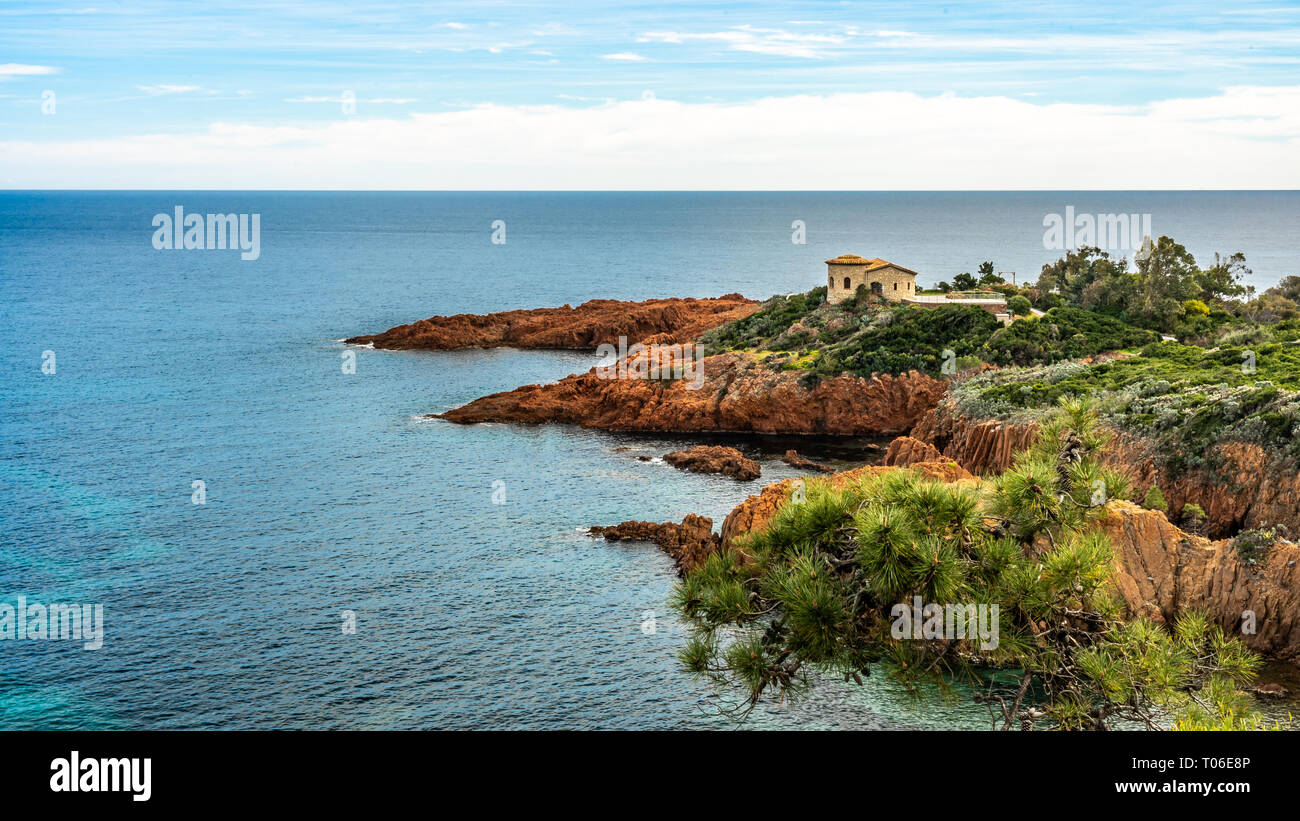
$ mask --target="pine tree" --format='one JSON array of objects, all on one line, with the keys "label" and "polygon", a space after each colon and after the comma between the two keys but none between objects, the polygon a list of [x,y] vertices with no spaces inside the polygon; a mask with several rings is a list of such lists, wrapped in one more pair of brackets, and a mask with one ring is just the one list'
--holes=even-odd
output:
[{"label": "pine tree", "polygon": [[1158,486],[1153,484],[1150,489],[1146,493],[1142,503],[1142,507],[1153,510],[1168,511],[1168,506],[1162,492]]},{"label": "pine tree", "polygon": [[[1126,478],[1103,465],[1097,454],[1107,440],[1087,402],[1067,402],[1041,426],[1039,438],[1002,475],[983,484],[935,482],[907,469],[866,475],[849,482],[828,478],[810,481],[803,502],[787,501],[764,529],[742,537],[737,550],[713,555],[675,589],[674,605],[692,627],[692,637],[678,655],[686,668],[741,696],[731,711],[742,718],[763,699],[798,699],[824,675],[859,683],[880,662],[910,685],[963,678],[979,683],[979,696],[999,728],[1103,729],[1123,720],[1148,728],[1248,728],[1261,726],[1238,687],[1252,680],[1259,660],[1200,613],[1186,613],[1168,628],[1142,618],[1124,622],[1122,602],[1112,588],[1112,545],[1091,523],[1108,501],[1130,493]],[[900,634],[896,617],[918,597],[922,602],[957,606],[997,604],[996,643],[974,636]],[[993,674],[996,670],[1015,670],[1014,685]]]}]

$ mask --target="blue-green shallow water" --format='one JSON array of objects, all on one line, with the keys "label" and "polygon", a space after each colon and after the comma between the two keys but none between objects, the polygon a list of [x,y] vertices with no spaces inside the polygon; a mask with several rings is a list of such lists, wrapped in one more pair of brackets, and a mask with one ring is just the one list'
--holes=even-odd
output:
[{"label": "blue-green shallow water", "polygon": [[[107,619],[104,648],[86,652],[78,642],[0,641],[0,726],[7,728],[657,728],[730,726],[707,688],[679,673],[673,656],[684,636],[664,605],[675,577],[670,561],[652,546],[588,539],[582,529],[629,519],[676,520],[693,511],[716,519],[761,485],[679,472],[636,455],[658,456],[689,441],[681,437],[623,436],[564,427],[456,426],[423,417],[483,394],[588,369],[595,357],[572,352],[386,352],[356,349],[356,374],[342,374],[339,338],[433,315],[579,302],[589,298],[787,292],[820,283],[826,257],[853,250],[955,273],[990,257],[1025,269],[1055,255],[1041,249],[1041,215],[1072,203],[1098,211],[1146,210],[1197,226],[1196,241],[1268,261],[1279,277],[1293,256],[1283,226],[1296,224],[1296,195],[1117,195],[1112,206],[1100,194],[563,194],[10,193],[0,193],[0,601],[101,602]],[[985,727],[987,713],[964,697],[914,706],[885,675],[875,675],[861,689],[833,683],[793,710],[755,712],[755,727]],[[262,214],[261,259],[244,263],[230,251],[154,251],[150,220],[178,204],[193,212],[254,212]],[[771,480],[794,473],[775,458],[787,443],[741,440]],[[813,458],[866,456],[859,443],[811,443],[799,449]],[[789,244],[790,220],[808,221],[809,245]],[[508,221],[507,245],[489,243],[494,218]],[[207,483],[207,505],[190,503],[195,479]],[[355,636],[340,630],[343,610],[358,614]],[[57,355],[57,374],[40,373],[45,350]],[[505,505],[491,501],[495,481],[505,482]],[[648,610],[656,611],[656,631],[641,630]]]}]

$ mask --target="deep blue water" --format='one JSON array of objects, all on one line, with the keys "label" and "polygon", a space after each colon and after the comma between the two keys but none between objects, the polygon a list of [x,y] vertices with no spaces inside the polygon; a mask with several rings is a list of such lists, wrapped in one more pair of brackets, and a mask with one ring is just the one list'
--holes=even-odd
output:
[{"label": "deep blue water", "polygon": [[[689,512],[720,518],[761,483],[794,473],[776,459],[787,442],[737,441],[761,460],[765,479],[749,484],[685,473],[635,456],[660,455],[687,442],[681,437],[624,436],[564,427],[456,426],[422,417],[481,395],[586,370],[595,357],[574,352],[389,352],[355,349],[356,373],[342,373],[340,338],[438,314],[555,305],[599,297],[706,296],[735,291],[759,298],[821,284],[827,257],[847,252],[886,257],[919,270],[925,283],[973,269],[985,258],[1023,277],[1060,253],[1042,249],[1042,215],[1063,210],[1152,213],[1155,232],[1172,234],[1197,255],[1244,250],[1260,288],[1300,269],[1294,244],[1300,201],[1297,193],[675,194],[0,192],[0,601],[99,602],[105,606],[106,643],[93,652],[72,641],[0,641],[0,728],[728,727],[709,689],[678,672],[674,655],[684,636],[664,606],[675,577],[670,561],[652,545],[607,543],[581,535],[586,526],[634,519],[679,520]],[[985,726],[983,709],[965,699],[914,706],[885,675],[859,689],[833,684],[796,709],[755,713],[758,727]],[[243,262],[236,251],[154,251],[152,217],[178,205],[190,212],[261,213],[261,259]],[[858,457],[862,443],[809,442],[799,449],[814,458]],[[491,244],[491,222],[506,220],[507,244]],[[789,242],[795,219],[807,223],[807,245]],[[207,504],[191,504],[192,481],[206,482]],[[356,634],[340,630],[345,609],[357,613]],[[56,353],[57,373],[40,371],[46,350]],[[641,630],[646,610],[656,612],[654,633]],[[491,500],[497,481],[505,482],[505,504]]]}]

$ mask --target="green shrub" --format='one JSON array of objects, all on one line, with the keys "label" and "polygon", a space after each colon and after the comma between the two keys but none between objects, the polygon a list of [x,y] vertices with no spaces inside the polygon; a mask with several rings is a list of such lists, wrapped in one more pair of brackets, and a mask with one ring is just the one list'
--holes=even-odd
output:
[{"label": "green shrub", "polygon": [[1246,563],[1253,566],[1266,559],[1271,549],[1275,543],[1287,535],[1286,528],[1280,524],[1269,528],[1252,529],[1240,532],[1233,540],[1233,548]]},{"label": "green shrub", "polygon": [[1002,365],[1026,365],[1050,363],[1124,349],[1138,348],[1158,340],[1158,335],[1150,331],[1133,327],[1115,319],[1078,308],[1058,307],[1048,311],[1045,316],[1019,319],[994,334],[985,345],[984,358],[992,363]]},{"label": "green shrub", "polygon": [[1153,510],[1168,511],[1168,506],[1162,492],[1158,486],[1153,484],[1150,489],[1146,493],[1142,503],[1142,507]]}]

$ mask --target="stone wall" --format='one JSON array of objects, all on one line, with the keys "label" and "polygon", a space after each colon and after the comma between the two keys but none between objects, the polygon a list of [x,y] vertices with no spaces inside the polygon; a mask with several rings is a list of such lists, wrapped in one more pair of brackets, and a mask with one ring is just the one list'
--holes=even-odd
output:
[{"label": "stone wall", "polygon": [[875,270],[868,273],[868,283],[875,282],[880,282],[882,286],[882,294],[886,299],[895,300],[901,300],[915,295],[914,275],[891,266]]},{"label": "stone wall", "polygon": [[[915,276],[896,267],[888,266],[868,272],[867,265],[837,264],[828,264],[828,285],[827,302],[838,303],[853,296],[860,285],[881,282],[881,293],[886,299],[901,300],[915,295]],[[849,287],[845,288],[845,278],[849,279]]]},{"label": "stone wall", "polygon": [[[828,284],[827,301],[831,303],[838,303],[854,295],[858,286],[866,282],[866,265],[828,264]],[[843,287],[846,277],[850,284],[848,288]]]}]

